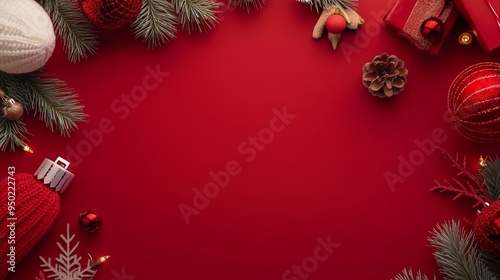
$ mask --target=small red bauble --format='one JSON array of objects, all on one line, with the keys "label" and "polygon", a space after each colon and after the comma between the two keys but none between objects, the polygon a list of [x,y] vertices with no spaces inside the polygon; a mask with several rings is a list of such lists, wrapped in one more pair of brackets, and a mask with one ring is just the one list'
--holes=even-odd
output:
[{"label": "small red bauble", "polygon": [[427,19],[422,23],[420,31],[422,36],[427,39],[431,40],[435,40],[438,39],[443,36],[445,28],[444,23],[438,18],[432,17]]},{"label": "small red bauble", "polygon": [[329,33],[338,34],[344,31],[346,27],[347,24],[345,18],[341,15],[337,14],[333,14],[328,17],[326,21],[325,26]]},{"label": "small red bauble", "polygon": [[490,142],[500,140],[500,64],[492,62],[484,62],[470,66],[457,76],[450,87],[448,95],[448,108],[451,118],[459,132],[468,139],[477,142]]},{"label": "small red bauble", "polygon": [[474,233],[477,241],[480,247],[487,252],[492,255],[496,257],[500,257],[500,201],[496,201],[489,206],[486,206],[482,211],[477,217],[474,223]]},{"label": "small red bauble", "polygon": [[85,230],[89,232],[94,232],[98,230],[101,227],[102,223],[102,218],[100,214],[94,211],[87,211],[80,214],[78,221],[81,227]]},{"label": "small red bauble", "polygon": [[119,28],[134,21],[141,10],[143,0],[78,0],[78,3],[82,12],[93,25],[99,28],[111,30]]}]

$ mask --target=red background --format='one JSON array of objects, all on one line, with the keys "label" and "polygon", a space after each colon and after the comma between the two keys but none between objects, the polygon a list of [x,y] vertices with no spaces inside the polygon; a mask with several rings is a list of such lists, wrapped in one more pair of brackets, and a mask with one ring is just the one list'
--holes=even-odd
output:
[{"label": "red background", "polygon": [[[458,34],[469,29],[461,17],[437,57],[426,54],[378,23],[389,5],[389,1],[360,1],[359,12],[375,28],[363,43],[357,32],[347,32],[340,43],[359,47],[355,53],[347,57],[341,50],[333,51],[326,37],[316,41],[310,36],[318,15],[303,4],[290,0],[268,1],[262,9],[248,14],[240,9],[224,11],[220,24],[206,34],[181,33],[164,47],[151,51],[127,30],[103,33],[99,52],[79,64],[67,62],[60,41],[46,71],[64,80],[77,91],[89,117],[69,139],[48,131],[41,122],[31,116],[23,117],[32,135],[29,144],[36,153],[3,153],[0,168],[7,174],[7,166],[15,166],[18,172],[33,173],[44,158],[66,157],[68,148],[76,149],[87,138],[84,133],[98,129],[101,120],[108,118],[115,129],[103,137],[80,162],[74,162],[69,169],[77,176],[61,200],[62,211],[51,229],[38,245],[16,268],[8,280],[35,279],[41,262],[37,256],[56,257],[59,252],[56,243],[68,224],[81,242],[80,251],[83,256],[112,255],[99,271],[96,280],[120,280],[112,274],[123,270],[136,279],[281,279],[284,272],[313,254],[319,236],[341,245],[326,259],[308,279],[387,279],[410,267],[430,275],[439,274],[427,238],[436,224],[452,219],[473,218],[475,214],[468,200],[451,201],[451,196],[428,193],[434,179],[453,177],[454,173],[438,153],[426,157],[413,173],[391,190],[384,177],[386,171],[398,173],[399,155],[406,159],[418,148],[414,141],[430,138],[433,130],[442,129],[447,137],[443,147],[452,153],[466,154],[474,169],[478,156],[498,153],[494,145],[480,145],[466,141],[445,119],[447,91],[455,76],[473,63],[500,60],[499,52],[484,53],[476,41],[467,47],[457,43]],[[407,88],[398,96],[388,99],[373,98],[361,84],[361,66],[383,51],[405,60],[409,72]],[[208,173],[222,171],[230,160],[236,160],[242,168],[241,174],[231,177],[230,184],[186,225],[178,207],[182,203],[193,205],[194,188],[200,189],[212,180]],[[297,117],[248,163],[238,149],[239,144],[268,126],[274,115],[273,108],[285,108]],[[148,66],[170,74],[122,119],[110,106],[142,84]],[[78,214],[89,209],[98,210],[105,217],[101,230],[93,234],[85,233],[77,224]]]}]

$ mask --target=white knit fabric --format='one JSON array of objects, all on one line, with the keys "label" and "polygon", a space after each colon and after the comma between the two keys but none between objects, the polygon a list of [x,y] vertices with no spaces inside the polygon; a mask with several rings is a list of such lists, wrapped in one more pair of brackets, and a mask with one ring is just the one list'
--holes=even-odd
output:
[{"label": "white knit fabric", "polygon": [[0,0],[0,70],[9,73],[27,73],[38,69],[46,63],[52,54],[55,44],[55,36],[52,22],[50,18],[43,8],[38,3],[33,0]]}]

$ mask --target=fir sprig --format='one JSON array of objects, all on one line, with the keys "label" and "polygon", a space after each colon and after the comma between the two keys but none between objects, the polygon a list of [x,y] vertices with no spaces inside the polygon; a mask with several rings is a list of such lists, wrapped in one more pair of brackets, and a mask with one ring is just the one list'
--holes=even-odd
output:
[{"label": "fir sprig", "polygon": [[460,222],[450,221],[437,226],[432,232],[429,240],[435,249],[434,255],[437,262],[440,267],[440,271],[445,275],[445,280],[496,280],[497,278],[490,272],[481,258],[476,246],[475,238],[472,231],[467,232],[460,226]]},{"label": "fir sprig", "polygon": [[26,134],[28,133],[26,126],[21,120],[11,121],[7,119],[2,117],[0,120],[0,150],[3,151],[9,150],[14,151],[18,147],[23,147],[26,145],[24,141],[27,140]]},{"label": "fir sprig", "polygon": [[148,44],[148,48],[153,48],[165,43],[170,39],[175,38],[177,19],[174,7],[171,2],[163,0],[143,0],[141,10],[138,16],[132,25],[134,32],[134,36],[139,39]]},{"label": "fir sprig", "polygon": [[341,9],[356,9],[356,8],[358,4],[358,0],[296,0],[299,2],[307,4],[315,8],[317,12],[320,12],[322,9],[331,5],[335,5],[339,7]]},{"label": "fir sprig", "polygon": [[481,257],[484,262],[488,268],[497,278],[498,279],[500,279],[500,261],[499,259],[484,251],[481,251]]},{"label": "fir sprig", "polygon": [[[399,274],[394,278],[391,280],[429,280],[428,276],[424,275],[422,275],[421,271],[418,271],[416,275],[416,277],[413,273],[411,267],[409,270],[405,269],[403,269],[402,273]],[[436,280],[436,276],[432,279]]]},{"label": "fir sprig", "polygon": [[42,5],[51,18],[54,25],[55,31],[62,40],[69,60],[73,62],[77,62],[88,57],[88,55],[93,54],[97,51],[98,40],[98,36],[96,31],[90,23],[86,19],[79,9],[75,0],[40,0]]},{"label": "fir sprig", "polygon": [[222,4],[214,0],[172,0],[175,10],[178,15],[180,23],[183,29],[189,33],[197,29],[200,32],[205,32],[209,29],[213,28],[219,21],[218,16],[217,18],[218,9]]},{"label": "fir sprig", "polygon": [[484,183],[487,191],[491,195],[494,200],[500,200],[500,158],[497,157],[495,160],[486,160],[486,166],[482,167],[480,171],[480,176],[484,179]]},{"label": "fir sprig", "polygon": [[229,5],[233,5],[236,7],[238,7],[244,9],[249,13],[252,7],[256,9],[260,9],[265,4],[266,0],[229,0],[228,6]]}]

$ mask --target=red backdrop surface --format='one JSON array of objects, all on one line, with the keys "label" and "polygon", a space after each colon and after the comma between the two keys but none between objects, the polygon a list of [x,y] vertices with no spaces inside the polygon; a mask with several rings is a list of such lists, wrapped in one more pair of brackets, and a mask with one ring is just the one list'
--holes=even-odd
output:
[{"label": "red backdrop surface", "polygon": [[[29,255],[19,264],[7,280],[34,279],[40,268],[39,256],[56,257],[59,253],[56,243],[68,224],[81,242],[79,253],[112,256],[99,271],[96,280],[191,279],[311,279],[389,279],[408,266],[431,275],[439,273],[426,238],[435,225],[451,219],[475,218],[469,200],[451,201],[451,196],[428,193],[434,179],[454,176],[447,162],[436,152],[419,159],[417,142],[432,138],[433,131],[441,132],[440,145],[451,152],[466,154],[473,168],[480,154],[497,154],[496,144],[480,145],[469,142],[456,132],[445,117],[447,91],[455,76],[473,63],[500,60],[499,52],[484,53],[476,41],[468,46],[458,45],[457,35],[468,29],[463,19],[459,19],[439,55],[435,57],[420,51],[381,24],[381,19],[389,5],[389,1],[360,1],[359,13],[367,20],[362,33],[347,32],[340,43],[356,47],[355,52],[333,51],[326,37],[315,42],[310,36],[318,15],[306,6],[291,0],[267,2],[262,10],[247,13],[239,9],[223,11],[220,24],[206,34],[186,34],[182,32],[164,47],[151,51],[127,30],[103,33],[99,53],[76,65],[67,61],[60,42],[47,67],[47,72],[64,80],[77,91],[89,117],[69,139],[50,132],[33,116],[24,117],[32,134],[29,143],[36,153],[2,153],[0,171],[7,177],[7,166],[15,166],[18,173],[33,173],[44,158],[65,157],[73,162],[70,169],[76,176],[67,192],[62,195],[61,212],[54,225]],[[361,65],[383,52],[396,55],[405,61],[409,72],[407,88],[398,96],[388,99],[373,98],[361,84]],[[192,201],[213,180],[210,173],[225,170],[228,163],[238,165],[227,186],[206,200]],[[101,231],[91,234],[84,232],[77,224],[78,214],[89,209],[99,211],[105,219]],[[387,172],[399,174],[398,165],[411,158],[415,166],[391,187],[383,176]],[[322,260],[313,265],[319,238],[335,244],[327,255],[326,249],[319,251]],[[188,217],[189,225],[179,209],[180,205],[204,207]],[[294,115],[283,125],[275,121],[276,112],[283,112]],[[308,266],[302,276],[293,274],[293,266]],[[260,137],[259,144],[251,146],[252,137]]]}]

